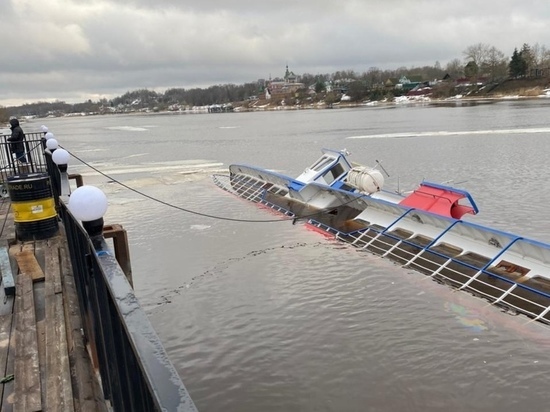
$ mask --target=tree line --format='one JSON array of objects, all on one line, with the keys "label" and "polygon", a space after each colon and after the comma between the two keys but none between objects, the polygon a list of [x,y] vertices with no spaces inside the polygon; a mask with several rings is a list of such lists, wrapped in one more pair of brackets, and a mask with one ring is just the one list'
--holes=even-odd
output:
[{"label": "tree line", "polygon": [[[462,77],[471,78],[484,78],[491,82],[498,82],[510,78],[519,78],[545,76],[550,68],[550,50],[538,43],[532,46],[525,44],[515,49],[509,59],[500,49],[482,42],[467,47],[463,52],[463,59],[453,59],[443,67],[438,61],[432,66],[414,67],[408,68],[403,66],[393,70],[383,70],[377,67],[372,67],[361,73],[350,70],[337,71],[333,73],[319,74],[303,73],[298,80],[305,85],[306,89],[297,91],[298,98],[306,98],[307,88],[313,85],[317,95],[312,99],[337,99],[327,93],[327,85],[344,85],[347,93],[353,100],[369,98],[375,100],[400,93],[395,90],[388,90],[383,87],[386,79],[398,79],[403,76],[421,78],[425,80],[441,79],[447,75],[454,80]],[[162,93],[146,89],[131,91],[110,100],[102,99],[94,102],[90,100],[76,104],[69,104],[62,101],[50,102],[39,102],[10,107],[0,107],[0,121],[5,122],[12,116],[43,116],[73,113],[105,113],[125,108],[164,110],[175,106],[188,107],[241,102],[264,92],[265,81],[257,81],[238,85],[232,84],[216,85],[205,88],[171,88]],[[443,93],[453,93],[452,89]]]}]

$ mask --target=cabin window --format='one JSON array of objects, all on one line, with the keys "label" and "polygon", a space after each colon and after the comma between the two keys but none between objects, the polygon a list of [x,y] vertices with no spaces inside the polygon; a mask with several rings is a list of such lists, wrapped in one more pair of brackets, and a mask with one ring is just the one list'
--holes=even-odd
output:
[{"label": "cabin window", "polygon": [[331,173],[334,179],[336,179],[341,176],[344,172],[344,170],[343,166],[339,163],[338,163],[331,169],[329,173]]},{"label": "cabin window", "polygon": [[449,244],[445,242],[442,242],[431,248],[431,250],[438,252],[446,256],[448,256],[452,257],[460,255],[463,251],[463,249],[458,247],[454,245]]},{"label": "cabin window", "polygon": [[321,171],[327,166],[334,161],[334,158],[324,156],[316,162],[311,168],[313,170],[318,172]]},{"label": "cabin window", "polygon": [[541,289],[546,293],[550,292],[550,282],[548,279],[541,277],[537,275],[530,279],[532,285],[537,287]]},{"label": "cabin window", "polygon": [[334,181],[334,176],[333,178],[332,172],[331,174],[330,171],[323,176],[326,184],[329,185]]},{"label": "cabin window", "polygon": [[396,229],[389,232],[387,233],[401,239],[406,239],[410,238],[413,234],[413,232],[400,228],[396,228]]},{"label": "cabin window", "polygon": [[338,163],[328,171],[327,172],[324,176],[325,182],[329,185],[341,175],[345,172],[342,166]]},{"label": "cabin window", "polygon": [[499,269],[499,270],[508,274],[519,276],[523,276],[529,272],[531,270],[528,268],[526,268],[504,260],[502,260],[496,265],[495,269]]},{"label": "cabin window", "polygon": [[485,256],[472,252],[468,252],[464,254],[456,257],[455,259],[460,262],[464,262],[465,263],[473,266],[477,268],[481,268],[491,261],[491,259]]}]

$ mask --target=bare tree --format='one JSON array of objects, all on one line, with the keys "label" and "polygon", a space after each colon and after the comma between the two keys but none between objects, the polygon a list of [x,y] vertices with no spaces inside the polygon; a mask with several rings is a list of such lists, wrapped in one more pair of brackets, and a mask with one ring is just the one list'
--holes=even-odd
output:
[{"label": "bare tree", "polygon": [[537,41],[533,47],[532,45],[531,51],[533,58],[535,66],[535,67],[539,67],[541,65],[542,59],[542,50],[545,46],[541,46]]},{"label": "bare tree", "polygon": [[476,83],[479,73],[479,68],[475,61],[471,60],[466,64],[466,65],[464,69],[465,75],[468,78],[473,78]]},{"label": "bare tree", "polygon": [[544,45],[540,47],[539,52],[540,53],[539,60],[539,67],[544,71],[550,70],[550,50],[548,50]]},{"label": "bare tree", "polygon": [[488,73],[491,80],[493,80],[506,77],[507,71],[507,61],[504,53],[493,46],[488,49],[486,59],[482,68],[482,71]]},{"label": "bare tree", "polygon": [[540,45],[537,41],[534,46],[531,47],[531,54],[533,58],[534,72],[533,74],[538,77],[543,75],[550,67],[550,52],[544,45]]},{"label": "bare tree", "polygon": [[371,87],[373,87],[377,85],[382,83],[382,74],[381,70],[377,67],[370,67],[367,72],[366,74],[366,78],[367,84]]},{"label": "bare tree", "polygon": [[473,61],[478,68],[482,68],[485,64],[487,60],[489,54],[490,46],[486,44],[482,43],[477,43],[477,44],[469,46],[463,52],[466,62],[471,62]]},{"label": "bare tree", "polygon": [[332,108],[334,103],[337,101],[337,98],[335,93],[333,92],[328,92],[326,95],[325,99],[325,103],[327,108]]},{"label": "bare tree", "polygon": [[3,122],[8,122],[9,118],[8,112],[7,111],[5,107],[1,106],[0,107],[0,122],[5,123]]},{"label": "bare tree", "polygon": [[460,59],[456,58],[447,63],[446,67],[446,71],[451,77],[456,79],[457,78],[461,77],[463,74],[463,69],[464,67]]}]

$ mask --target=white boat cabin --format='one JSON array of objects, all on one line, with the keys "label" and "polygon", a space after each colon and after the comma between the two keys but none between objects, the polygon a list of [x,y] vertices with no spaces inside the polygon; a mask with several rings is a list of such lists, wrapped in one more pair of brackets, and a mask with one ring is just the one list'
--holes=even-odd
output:
[{"label": "white boat cabin", "polygon": [[336,151],[328,149],[322,149],[323,155],[294,180],[307,184],[313,182],[337,188],[340,188],[343,184],[343,179],[352,168],[346,157],[349,153],[345,149],[341,151]]}]

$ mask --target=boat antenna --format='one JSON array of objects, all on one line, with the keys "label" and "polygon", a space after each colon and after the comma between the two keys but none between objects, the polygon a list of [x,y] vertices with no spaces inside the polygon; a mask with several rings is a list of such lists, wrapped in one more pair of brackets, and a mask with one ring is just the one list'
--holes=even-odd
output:
[{"label": "boat antenna", "polygon": [[382,165],[380,161],[376,159],[377,160],[375,160],[378,166],[380,166],[380,167],[384,172],[387,176],[388,177],[390,177],[389,173],[386,170]]},{"label": "boat antenna", "polygon": [[396,192],[397,194],[401,194],[400,185],[400,178],[398,174],[397,179],[397,188]]},{"label": "boat antenna", "polygon": [[400,177],[398,174],[397,179],[397,188],[395,191],[396,194],[402,195],[406,194],[411,193],[415,190],[409,190],[407,191],[401,190],[400,185]]}]

